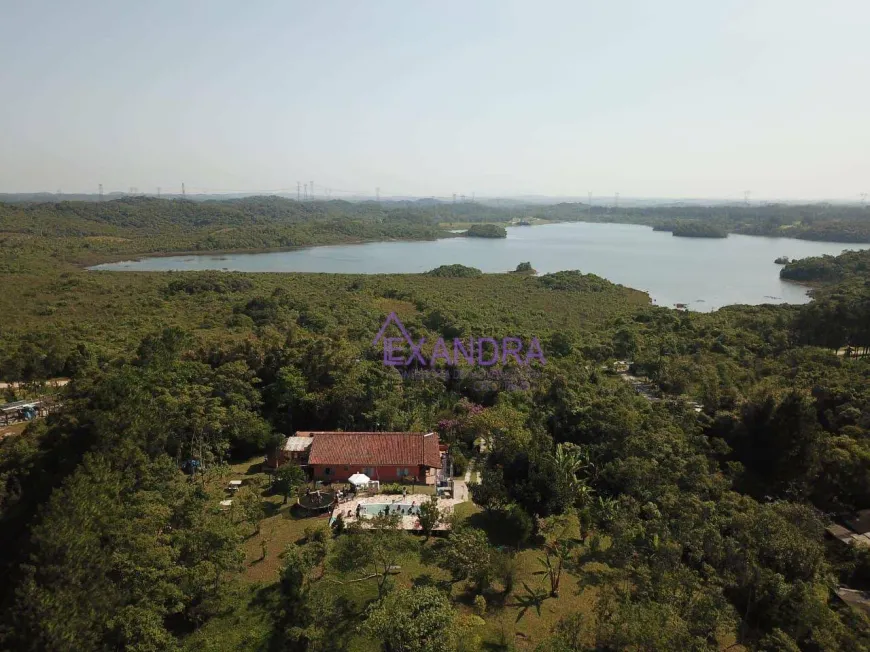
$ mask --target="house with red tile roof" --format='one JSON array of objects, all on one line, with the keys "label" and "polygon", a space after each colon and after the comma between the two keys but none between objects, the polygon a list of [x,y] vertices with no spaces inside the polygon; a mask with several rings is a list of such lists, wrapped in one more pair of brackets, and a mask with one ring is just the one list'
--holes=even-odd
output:
[{"label": "house with red tile roof", "polygon": [[362,473],[379,482],[414,482],[422,484],[435,484],[438,471],[442,466],[442,452],[437,433],[411,432],[334,432],[298,432],[285,443],[282,461],[292,461],[302,465],[313,479],[334,482],[343,482],[356,473]]}]

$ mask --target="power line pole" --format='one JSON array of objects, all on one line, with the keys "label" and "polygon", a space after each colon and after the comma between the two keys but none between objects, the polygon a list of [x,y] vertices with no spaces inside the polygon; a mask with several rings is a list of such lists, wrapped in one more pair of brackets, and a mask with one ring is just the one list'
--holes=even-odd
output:
[{"label": "power line pole", "polygon": [[184,199],[186,196],[186,191],[184,182],[182,182],[182,195]]},{"label": "power line pole", "polygon": [[308,200],[308,184],[306,183],[304,184],[303,185],[303,200],[306,201]]},{"label": "power line pole", "polygon": [[301,186],[300,182],[297,182],[297,201],[298,203],[301,199]]},{"label": "power line pole", "polygon": [[310,187],[309,185],[310,191],[310,198],[313,202],[315,193],[314,188],[314,182],[310,180]]}]

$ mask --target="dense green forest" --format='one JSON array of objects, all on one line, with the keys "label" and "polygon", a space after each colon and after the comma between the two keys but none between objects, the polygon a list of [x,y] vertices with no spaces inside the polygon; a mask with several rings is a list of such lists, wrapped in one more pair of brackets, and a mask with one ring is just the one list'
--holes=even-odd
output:
[{"label": "dense green forest", "polygon": [[788,262],[780,272],[780,276],[784,279],[808,283],[824,282],[826,283],[843,281],[848,279],[860,281],[867,278],[870,273],[870,261],[865,251],[848,251],[839,256],[830,256],[812,257]]},{"label": "dense green forest", "polygon": [[[445,266],[421,275],[376,275],[86,272],[80,266],[135,253],[223,247],[215,230],[282,234],[297,244],[397,237],[440,237],[443,218],[430,206],[388,215],[376,204],[339,207],[259,198],[223,203],[138,199],[93,204],[1,206],[0,379],[32,382],[63,375],[73,380],[61,393],[62,409],[0,440],[0,648],[14,650],[523,650],[870,650],[868,617],[835,597],[838,584],[870,590],[870,553],[824,539],[824,528],[844,513],[870,506],[870,358],[859,354],[870,345],[870,252],[787,264],[782,277],[818,282],[813,301],[805,306],[732,306],[707,315],[651,306],[647,295],[580,272],[483,274],[471,267]],[[282,499],[295,481],[260,474],[257,460],[295,430],[435,430],[450,447],[459,471],[473,470],[472,503],[457,512],[447,536],[410,536],[383,522],[377,531],[329,530],[323,518],[304,518]],[[414,338],[538,337],[546,365],[502,367],[498,381],[470,376],[405,378],[383,363],[371,340],[388,313],[396,311]],[[619,359],[650,380],[662,400],[648,399],[612,370]],[[227,513],[217,508],[227,480],[240,474],[250,480]],[[194,476],[180,470],[190,458],[201,464]]]},{"label": "dense green forest", "polygon": [[470,227],[465,234],[467,237],[492,238],[507,238],[507,233],[504,228],[494,224],[475,224]]},{"label": "dense green forest", "polygon": [[65,201],[54,203],[0,203],[0,273],[22,273],[37,262],[43,267],[48,259],[80,264],[117,260],[137,255],[205,251],[255,250],[393,239],[432,239],[462,235],[451,231],[453,225],[470,225],[474,232],[504,237],[501,225],[523,216],[549,221],[632,222],[670,231],[679,224],[678,235],[735,233],[845,242],[870,242],[870,210],[860,206],[806,205],[616,208],[575,203],[504,208],[479,203],[397,202],[298,201],[272,196],[216,201],[127,197],[101,202]]},{"label": "dense green forest", "polygon": [[710,238],[725,238],[728,234],[726,230],[715,224],[704,221],[693,221],[689,222],[682,222],[658,224],[653,227],[654,230],[671,232],[674,236],[685,237]]},{"label": "dense green forest", "polygon": [[843,242],[870,242],[870,210],[866,206],[850,205],[814,204],[808,205],[768,204],[756,206],[735,205],[713,206],[662,206],[629,208],[583,205],[574,202],[536,208],[532,213],[536,217],[549,220],[566,221],[615,222],[662,226],[697,223],[711,226],[726,233],[763,236],[786,237],[809,240]]},{"label": "dense green forest", "polygon": [[301,203],[276,197],[252,197],[236,200],[199,202],[138,197],[131,197],[105,202],[62,202],[55,204],[0,204],[0,272],[19,273],[35,260],[53,258],[75,263],[85,263],[152,253],[269,249],[390,239],[433,239],[457,235],[438,227],[442,220],[440,214],[399,208],[386,208],[374,202],[352,203],[342,201]]}]

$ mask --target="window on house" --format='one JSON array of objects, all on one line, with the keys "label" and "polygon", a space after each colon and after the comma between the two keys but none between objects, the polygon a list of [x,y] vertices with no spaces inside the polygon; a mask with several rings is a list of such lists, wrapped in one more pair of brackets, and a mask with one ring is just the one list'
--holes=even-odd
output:
[{"label": "window on house", "polygon": [[324,475],[331,475],[332,471],[333,470],[329,467],[326,467],[324,470]]}]

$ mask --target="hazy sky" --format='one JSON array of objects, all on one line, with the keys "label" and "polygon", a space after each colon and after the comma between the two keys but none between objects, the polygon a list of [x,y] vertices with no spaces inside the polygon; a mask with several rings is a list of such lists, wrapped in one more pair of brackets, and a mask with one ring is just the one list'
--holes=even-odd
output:
[{"label": "hazy sky", "polygon": [[870,4],[867,0],[623,1],[395,0],[348,1],[98,0],[0,0],[0,191],[86,192],[128,190],[178,192],[183,180],[189,192],[295,190],[297,180],[340,191],[447,196],[453,192],[483,196],[531,194],[679,197],[741,197],[750,188],[753,198],[858,198],[870,185]]}]

